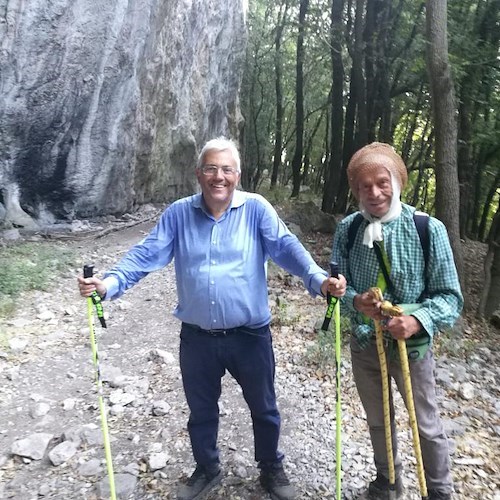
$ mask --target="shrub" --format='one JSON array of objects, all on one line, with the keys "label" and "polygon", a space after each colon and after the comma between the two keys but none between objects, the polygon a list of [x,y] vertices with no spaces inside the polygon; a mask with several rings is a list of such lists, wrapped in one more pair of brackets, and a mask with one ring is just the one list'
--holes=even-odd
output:
[{"label": "shrub", "polygon": [[23,292],[31,290],[45,290],[50,280],[57,273],[68,268],[74,261],[73,253],[68,249],[59,245],[44,243],[24,243],[16,245],[0,248],[0,316],[8,316],[15,308],[15,299]]}]

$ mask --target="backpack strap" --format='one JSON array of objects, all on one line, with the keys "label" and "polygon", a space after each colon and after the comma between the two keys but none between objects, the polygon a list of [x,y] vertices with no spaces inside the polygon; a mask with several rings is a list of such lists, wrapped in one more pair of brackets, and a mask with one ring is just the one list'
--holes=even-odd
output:
[{"label": "backpack strap", "polygon": [[353,219],[348,229],[347,236],[347,240],[346,249],[348,254],[352,248],[359,228],[364,218],[362,214],[358,213]]},{"label": "backpack strap", "polygon": [[418,234],[422,248],[424,256],[425,266],[426,271],[429,258],[430,252],[430,243],[428,227],[429,225],[429,215],[423,212],[415,211],[413,214],[413,218]]},{"label": "backpack strap", "polygon": [[416,210],[413,214],[413,218],[417,231],[420,241],[423,252],[424,258],[424,277],[425,287],[422,294],[419,298],[419,302],[428,295],[427,290],[428,265],[430,253],[430,242],[428,226],[429,226],[429,220],[430,218],[428,214]]},{"label": "backpack strap", "polygon": [[[430,250],[430,241],[428,232],[429,220],[429,215],[423,212],[415,211],[413,214],[413,218],[417,231],[423,252],[425,264],[426,269],[429,258]],[[362,214],[358,213],[352,221],[348,229],[346,246],[347,252],[350,252],[354,244],[355,239],[360,226],[363,220]]]}]

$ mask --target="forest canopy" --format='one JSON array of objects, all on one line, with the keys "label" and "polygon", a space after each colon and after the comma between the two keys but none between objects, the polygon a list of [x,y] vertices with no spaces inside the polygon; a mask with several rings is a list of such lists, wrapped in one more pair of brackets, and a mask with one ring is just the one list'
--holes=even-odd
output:
[{"label": "forest canopy", "polygon": [[[306,186],[320,197],[322,211],[343,215],[349,208],[350,202],[345,173],[347,162],[356,149],[374,140],[391,143],[402,156],[409,171],[409,183],[403,197],[405,201],[428,213],[436,214],[436,119],[433,114],[431,81],[428,62],[429,34],[426,18],[432,5],[448,8],[445,32],[455,107],[456,147],[454,164],[459,186],[459,236],[484,241],[499,205],[500,180],[499,73],[500,3],[496,0],[463,0],[456,2],[423,2],[384,0],[279,0],[275,2],[253,0],[249,3],[248,24],[248,45],[242,95],[242,105],[245,122],[245,171],[242,181],[246,189],[257,190],[265,181],[270,187],[289,186],[295,198]],[[437,101],[445,96],[435,95]]]}]

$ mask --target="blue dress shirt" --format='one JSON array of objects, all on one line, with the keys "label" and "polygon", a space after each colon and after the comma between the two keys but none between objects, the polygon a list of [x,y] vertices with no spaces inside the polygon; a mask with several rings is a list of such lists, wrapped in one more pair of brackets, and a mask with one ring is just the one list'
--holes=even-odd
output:
[{"label": "blue dress shirt", "polygon": [[107,290],[106,299],[115,299],[149,273],[162,268],[174,260],[178,298],[174,314],[181,321],[197,325],[204,329],[224,329],[245,326],[251,328],[258,328],[270,323],[271,317],[268,301],[266,261],[271,258],[288,272],[302,278],[306,288],[313,296],[321,294],[320,286],[328,274],[314,262],[310,254],[288,229],[269,202],[259,195],[235,190],[231,204],[223,215],[217,220],[207,211],[201,193],[175,201],[163,213],[159,221],[146,238],[131,249],[118,264],[105,274],[104,280]]}]

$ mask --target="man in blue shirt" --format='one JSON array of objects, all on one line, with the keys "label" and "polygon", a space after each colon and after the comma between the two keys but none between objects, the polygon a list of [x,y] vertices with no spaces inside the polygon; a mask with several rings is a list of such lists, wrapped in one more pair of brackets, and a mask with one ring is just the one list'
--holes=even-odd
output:
[{"label": "man in blue shirt", "polygon": [[[352,246],[349,250],[349,228],[359,212],[346,217],[337,227],[333,245],[333,259],[337,261],[348,282],[346,294],[342,301],[352,325],[351,354],[353,373],[358,392],[366,413],[374,454],[377,478],[369,484],[369,498],[378,499],[389,498],[389,467],[387,458],[382,400],[382,379],[376,346],[373,320],[382,320],[379,300],[370,293],[370,287],[384,288],[384,299],[401,305],[405,311],[403,315],[385,321],[385,330],[389,377],[393,378],[406,402],[401,366],[395,354],[394,343],[396,339],[409,339],[407,343],[418,341],[422,350],[413,352],[419,359],[410,359],[410,370],[425,473],[430,500],[450,499],[452,490],[448,443],[440,418],[436,400],[434,372],[435,364],[431,348],[426,349],[440,329],[451,327],[461,312],[463,299],[446,228],[440,221],[430,216],[428,222],[429,255],[427,265],[413,216],[414,208],[401,203],[400,195],[407,181],[407,172],[403,160],[389,144],[371,143],[354,154],[347,168],[348,179],[352,192],[358,201],[363,220],[352,240]],[[391,425],[396,478],[397,497],[402,496],[403,488],[401,477],[402,465],[397,453],[394,410],[391,399]],[[390,280],[390,284],[385,280],[375,250],[377,244],[380,248]]]},{"label": "man in blue shirt", "polygon": [[278,216],[275,210],[262,196],[236,190],[241,175],[239,151],[231,140],[220,138],[209,141],[201,150],[196,167],[196,174],[202,193],[178,200],[167,208],[149,235],[130,250],[118,264],[106,273],[102,281],[97,278],[78,278],[81,295],[88,296],[94,291],[107,299],[117,298],[150,272],[160,269],[174,260],[178,297],[178,304],[173,314],[181,320],[180,364],[185,394],[190,411],[188,427],[196,468],[192,476],[178,491],[178,500],[191,500],[202,497],[222,479],[217,442],[219,417],[218,402],[221,392],[221,378],[227,370],[240,385],[252,416],[256,460],[260,469],[260,482],[275,500],[295,499],[295,491],[284,472],[282,463],[284,456],[278,449],[280,421],[274,386],[275,364],[270,328],[271,316],[268,301],[266,261],[270,258],[287,271],[302,278],[306,288],[313,296],[330,294],[339,297],[345,293],[346,283],[344,277],[332,278],[314,262],[311,256]]}]

